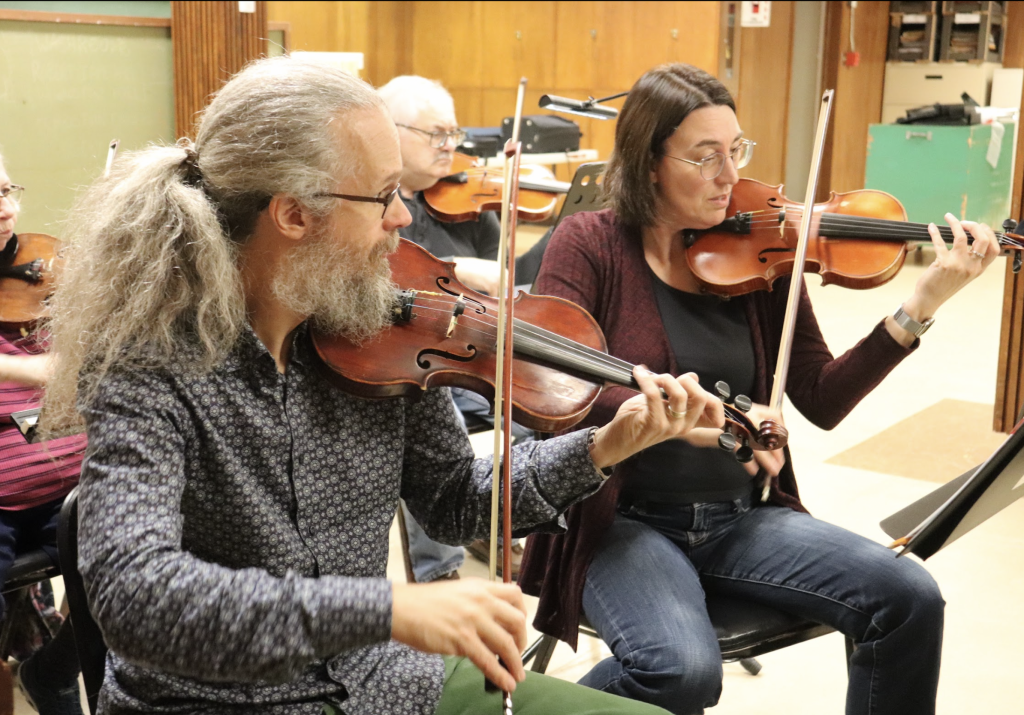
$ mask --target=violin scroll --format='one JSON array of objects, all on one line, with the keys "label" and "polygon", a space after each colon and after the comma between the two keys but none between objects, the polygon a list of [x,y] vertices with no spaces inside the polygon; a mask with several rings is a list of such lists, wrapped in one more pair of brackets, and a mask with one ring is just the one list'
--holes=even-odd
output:
[{"label": "violin scroll", "polygon": [[757,449],[769,451],[783,448],[788,442],[788,430],[782,425],[770,419],[763,420],[757,428],[746,415],[753,405],[751,399],[744,395],[737,395],[730,405],[731,387],[724,381],[718,381],[714,387],[725,408],[726,422],[726,430],[719,438],[719,445],[722,449],[735,452],[738,461],[745,463],[753,459],[753,450]]}]

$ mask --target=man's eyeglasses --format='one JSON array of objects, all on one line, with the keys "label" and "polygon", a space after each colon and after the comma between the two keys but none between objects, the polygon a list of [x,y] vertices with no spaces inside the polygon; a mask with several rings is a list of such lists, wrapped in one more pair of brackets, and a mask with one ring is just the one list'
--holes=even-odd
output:
[{"label": "man's eyeglasses", "polygon": [[25,190],[24,186],[12,185],[8,187],[0,190],[0,200],[6,199],[16,207],[18,206],[21,196]]},{"label": "man's eyeglasses", "polygon": [[457,129],[449,131],[428,131],[404,124],[397,124],[395,125],[426,136],[429,138],[429,145],[433,148],[442,148],[448,141],[450,137],[456,146],[462,144],[466,137],[466,132],[461,129]]},{"label": "man's eyeglasses", "polygon": [[375,203],[379,203],[383,205],[382,220],[386,215],[388,208],[398,194],[399,190],[399,184],[394,189],[384,196],[372,197],[324,192],[316,196],[326,196],[344,200],[360,202]]},{"label": "man's eyeglasses", "polygon": [[[695,161],[664,154],[668,158],[694,165],[699,167],[702,178],[706,180],[713,180],[721,174],[725,166],[726,155],[720,152],[716,152],[699,161]],[[742,140],[738,146],[728,154],[737,170],[744,168],[750,162],[756,142],[748,140]]]}]

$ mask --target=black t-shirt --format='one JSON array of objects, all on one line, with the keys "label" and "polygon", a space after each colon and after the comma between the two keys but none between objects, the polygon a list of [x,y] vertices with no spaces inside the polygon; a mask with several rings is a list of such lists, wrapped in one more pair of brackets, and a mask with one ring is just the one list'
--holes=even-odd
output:
[{"label": "black t-shirt", "polygon": [[496,260],[500,238],[500,224],[495,212],[483,212],[478,220],[455,223],[441,222],[429,214],[421,192],[416,192],[412,199],[403,199],[412,216],[412,223],[407,227],[399,229],[399,234],[424,248],[438,258],[449,260],[455,257],[473,257],[491,260]]},{"label": "black t-shirt", "polygon": [[[401,236],[423,247],[435,256],[444,260],[450,260],[456,257],[472,257],[496,261],[500,239],[500,223],[496,212],[483,212],[478,220],[455,223],[440,222],[428,213],[421,192],[417,192],[412,199],[403,199],[412,217],[411,225],[398,230]],[[516,259],[516,285],[527,286],[533,282],[538,272],[543,254],[551,234],[550,229],[530,250]]]},{"label": "black t-shirt", "polygon": [[[651,272],[661,320],[668,336],[680,373],[696,372],[703,388],[713,393],[716,381],[723,380],[732,387],[732,394],[750,394],[754,386],[755,368],[750,330],[742,304],[738,301],[724,300],[716,296],[692,294],[668,286]],[[688,503],[732,500],[750,491],[752,478],[730,452],[714,448],[697,448],[681,440],[670,440],[648,448],[634,457],[625,491],[628,498],[677,503]]]}]

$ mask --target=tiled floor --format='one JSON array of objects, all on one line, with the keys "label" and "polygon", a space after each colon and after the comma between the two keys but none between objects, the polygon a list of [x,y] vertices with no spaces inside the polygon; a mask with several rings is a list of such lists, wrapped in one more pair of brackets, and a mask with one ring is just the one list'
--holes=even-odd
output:
[{"label": "tiled floor", "polygon": [[[786,417],[804,501],[815,515],[882,542],[887,541],[877,522],[936,487],[934,483],[824,463],[829,458],[946,398],[992,405],[994,397],[1004,265],[1000,262],[940,310],[935,326],[923,339],[921,350],[902,364],[835,430],[822,433],[789,407]],[[1020,643],[1024,642],[1024,504],[1019,502],[927,562],[947,600],[944,654],[938,712],[944,715],[967,713],[1021,713]],[[841,636],[831,635],[761,657],[763,671],[754,678],[736,664],[726,665],[724,693],[715,715],[764,714],[817,715],[842,713],[846,680]],[[834,287],[821,288],[815,278],[808,279],[817,315],[830,346],[838,353],[851,346],[910,295],[923,268],[909,264],[889,285],[870,291],[851,291]],[[560,644],[548,673],[574,681],[607,653],[602,643],[584,637],[578,654]],[[932,444],[958,436],[937,432],[916,444],[906,444],[907,454],[926,453]],[[393,538],[390,574],[395,580],[404,578],[397,538]],[[463,575],[485,576],[485,567],[470,557],[462,571]],[[18,695],[17,714],[31,712]]]}]

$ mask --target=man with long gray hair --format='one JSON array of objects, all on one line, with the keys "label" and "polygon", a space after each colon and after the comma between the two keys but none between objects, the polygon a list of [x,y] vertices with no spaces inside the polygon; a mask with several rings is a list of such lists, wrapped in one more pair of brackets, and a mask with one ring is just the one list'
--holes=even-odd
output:
[{"label": "man with long gray hair", "polygon": [[[319,375],[309,326],[368,342],[387,324],[394,294],[387,257],[410,215],[395,197],[402,168],[396,129],[370,86],[328,66],[284,57],[253,63],[221,88],[202,118],[195,141],[126,155],[83,196],[72,218],[67,271],[53,301],[56,372],[44,403],[49,430],[84,421],[90,441],[81,479],[80,564],[92,609],[110,649],[99,709],[106,713],[441,713],[499,711],[499,693],[484,693],[484,674],[528,707],[547,712],[661,712],[555,679],[525,676],[519,654],[526,636],[522,595],[517,587],[471,579],[428,584],[396,584],[385,579],[389,529],[400,495],[431,535],[457,544],[487,533],[490,460],[475,460],[445,389],[427,389],[420,400],[363,400],[340,392]],[[603,469],[652,443],[723,421],[721,405],[688,376],[677,378],[636,371],[642,391],[608,426],[516,449],[513,492],[517,529],[558,528],[559,514],[603,484]]]}]

